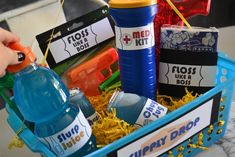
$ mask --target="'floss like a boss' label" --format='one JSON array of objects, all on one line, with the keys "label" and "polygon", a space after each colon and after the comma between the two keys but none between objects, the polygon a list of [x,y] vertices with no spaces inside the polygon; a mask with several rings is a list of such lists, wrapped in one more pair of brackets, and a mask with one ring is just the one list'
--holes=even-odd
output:
[{"label": "'floss like a boss' label", "polygon": [[138,126],[142,126],[141,127],[148,124],[153,121],[165,115],[166,115],[166,114],[168,110],[167,108],[150,99],[147,99],[147,100],[137,120],[135,125],[138,127]]},{"label": "'floss like a boss' label", "polygon": [[109,21],[108,18],[105,18],[101,20],[78,31],[77,31],[51,43],[50,48],[51,53],[56,63],[58,63],[68,58],[86,50],[104,41],[113,37],[114,33],[111,26]]},{"label": "'floss like a boss' label", "polygon": [[135,27],[129,28],[119,27],[115,26],[116,40],[116,46],[118,49],[127,50],[137,50],[149,48],[155,45],[154,34],[154,28],[153,23],[148,24],[148,25],[140,27]]},{"label": "'floss like a boss' label", "polygon": [[172,64],[160,62],[160,73],[163,74],[159,76],[159,82],[165,84],[175,85],[182,86],[189,86],[204,87],[211,86],[211,87],[215,85],[216,73],[216,66],[210,66],[194,65],[190,65]]},{"label": "'floss like a boss' label", "polygon": [[40,139],[59,157],[64,157],[72,154],[78,150],[84,145],[85,145],[91,136],[92,132],[91,128],[84,116],[82,112],[79,112],[79,113],[72,123],[66,128],[58,133],[49,137],[45,137]]}]

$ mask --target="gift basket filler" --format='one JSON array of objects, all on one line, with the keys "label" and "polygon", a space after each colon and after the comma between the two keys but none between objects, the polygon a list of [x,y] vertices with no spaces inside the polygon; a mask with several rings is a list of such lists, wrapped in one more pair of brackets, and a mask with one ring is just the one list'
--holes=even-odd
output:
[{"label": "gift basket filler", "polygon": [[[18,137],[9,146],[22,147],[24,143],[32,152],[39,153],[43,156],[53,157],[98,156],[116,156],[125,157],[155,156],[172,157],[192,156],[207,148],[225,135],[235,84],[235,62],[223,53],[217,51],[217,45],[219,36],[216,28],[191,27],[187,19],[197,14],[208,15],[210,7],[210,0],[188,0],[182,1],[158,0],[110,0],[109,5],[96,10],[75,20],[84,24],[73,30],[64,28],[75,21],[68,22],[36,37],[48,63],[47,67],[36,63],[36,58],[30,48],[22,46],[19,42],[10,44],[9,48],[23,52],[26,58],[21,64],[7,67],[8,72],[0,81],[0,93],[6,102],[6,109],[8,113],[8,123]],[[5,90],[13,90],[13,97],[9,98],[5,95]],[[54,32],[60,32],[60,37],[56,36]]]}]

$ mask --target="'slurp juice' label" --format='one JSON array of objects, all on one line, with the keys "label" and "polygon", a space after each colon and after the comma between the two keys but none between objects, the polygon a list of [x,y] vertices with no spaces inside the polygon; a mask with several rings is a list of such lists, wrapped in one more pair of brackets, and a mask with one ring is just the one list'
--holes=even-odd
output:
[{"label": "'slurp juice' label", "polygon": [[151,122],[165,115],[166,115],[166,114],[168,110],[167,108],[150,99],[147,99],[147,100],[137,120],[135,125],[139,126],[143,127],[142,126],[146,125]]},{"label": "'slurp juice' label", "polygon": [[78,150],[84,145],[85,145],[91,136],[92,132],[91,128],[89,124],[85,118],[82,112],[79,112],[79,113],[72,123],[66,128],[58,133],[48,137],[40,138],[58,157],[64,157],[72,154]]},{"label": "'slurp juice' label", "polygon": [[143,49],[150,48],[155,45],[154,34],[154,28],[153,23],[149,23],[148,25],[140,27],[135,27],[129,28],[119,27],[115,26],[116,38],[116,45],[118,49],[127,50],[139,50]]}]

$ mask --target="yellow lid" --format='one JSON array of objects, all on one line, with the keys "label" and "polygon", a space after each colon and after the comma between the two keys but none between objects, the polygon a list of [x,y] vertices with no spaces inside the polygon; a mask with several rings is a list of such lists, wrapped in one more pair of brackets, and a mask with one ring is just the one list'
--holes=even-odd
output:
[{"label": "yellow lid", "polygon": [[113,8],[135,8],[148,6],[152,5],[157,4],[157,0],[110,0],[109,3],[110,7]]}]

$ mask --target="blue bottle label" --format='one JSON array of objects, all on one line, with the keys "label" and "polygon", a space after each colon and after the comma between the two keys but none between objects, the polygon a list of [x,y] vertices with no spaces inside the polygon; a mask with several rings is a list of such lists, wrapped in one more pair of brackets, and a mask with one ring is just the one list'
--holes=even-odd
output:
[{"label": "blue bottle label", "polygon": [[95,124],[93,123],[99,119],[99,117],[97,113],[96,111],[95,113],[88,117],[87,118],[88,121],[91,127],[93,124]]},{"label": "blue bottle label", "polygon": [[72,154],[78,150],[84,145],[85,145],[91,136],[92,132],[91,128],[89,124],[81,111],[79,113],[74,120],[68,127],[61,131],[60,132],[48,137],[40,138],[48,147],[49,148],[59,157],[64,157],[68,156]]},{"label": "blue bottle label", "polygon": [[129,28],[119,27],[115,26],[116,40],[116,46],[118,49],[125,50],[139,50],[153,47],[155,45],[154,34],[154,27],[153,23],[149,23],[148,25],[140,27],[133,27]]},{"label": "blue bottle label", "polygon": [[147,99],[147,100],[137,120],[135,124],[138,127],[142,127],[159,118],[162,117],[167,114],[168,109],[165,107],[154,101],[150,99]]}]

